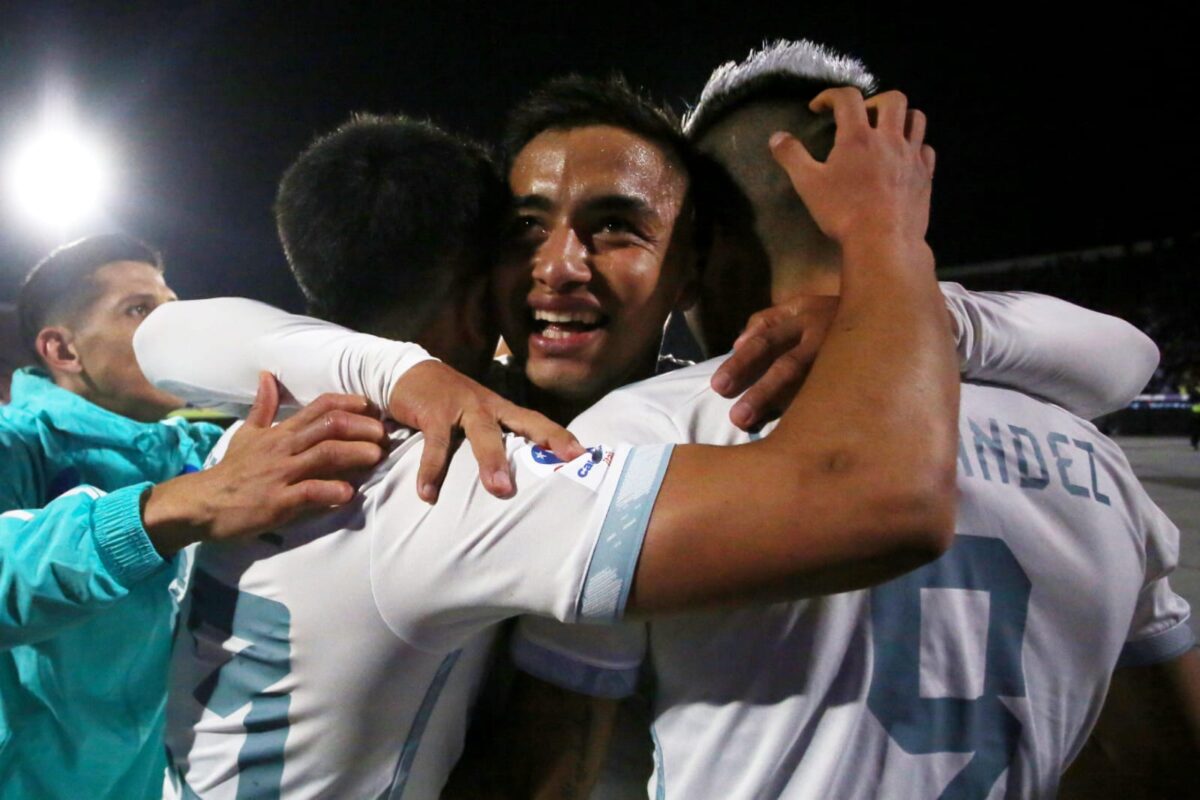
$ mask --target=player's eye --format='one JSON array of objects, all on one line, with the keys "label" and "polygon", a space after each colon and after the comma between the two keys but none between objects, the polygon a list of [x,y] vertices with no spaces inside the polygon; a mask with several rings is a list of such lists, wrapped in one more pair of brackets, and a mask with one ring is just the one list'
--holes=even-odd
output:
[{"label": "player's eye", "polygon": [[597,219],[593,227],[592,240],[598,247],[619,247],[637,244],[642,244],[650,240],[645,230],[634,220],[622,215],[607,215]]},{"label": "player's eye", "polygon": [[544,225],[539,217],[529,214],[518,214],[512,218],[507,228],[505,239],[516,242],[532,240],[544,235]]},{"label": "player's eye", "polygon": [[138,303],[127,306],[125,314],[136,317],[143,318],[149,314],[153,309],[151,305],[147,303]]}]

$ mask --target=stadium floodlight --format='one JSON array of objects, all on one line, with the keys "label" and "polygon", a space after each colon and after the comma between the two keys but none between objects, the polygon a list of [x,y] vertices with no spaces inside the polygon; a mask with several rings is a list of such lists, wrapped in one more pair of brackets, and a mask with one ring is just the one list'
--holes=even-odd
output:
[{"label": "stadium floodlight", "polygon": [[8,190],[13,207],[29,222],[57,235],[65,235],[99,213],[108,187],[108,170],[103,148],[70,125],[59,124],[39,130],[18,146],[7,165]]}]

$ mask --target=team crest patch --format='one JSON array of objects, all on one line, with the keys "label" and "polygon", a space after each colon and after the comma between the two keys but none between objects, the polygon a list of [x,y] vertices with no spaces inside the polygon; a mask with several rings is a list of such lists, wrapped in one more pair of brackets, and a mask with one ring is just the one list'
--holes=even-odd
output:
[{"label": "team crest patch", "polygon": [[524,448],[517,462],[529,469],[535,474],[542,477],[553,474],[561,469],[566,465],[564,461],[551,452],[538,446],[534,445]]}]

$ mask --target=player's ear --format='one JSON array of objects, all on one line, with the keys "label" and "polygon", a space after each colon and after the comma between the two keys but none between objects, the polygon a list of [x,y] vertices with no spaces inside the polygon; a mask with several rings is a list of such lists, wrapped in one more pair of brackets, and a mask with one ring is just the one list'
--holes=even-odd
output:
[{"label": "player's ear", "polygon": [[70,329],[62,326],[49,326],[40,330],[35,340],[35,350],[47,368],[53,373],[80,374],[84,369],[73,341],[73,334]]}]

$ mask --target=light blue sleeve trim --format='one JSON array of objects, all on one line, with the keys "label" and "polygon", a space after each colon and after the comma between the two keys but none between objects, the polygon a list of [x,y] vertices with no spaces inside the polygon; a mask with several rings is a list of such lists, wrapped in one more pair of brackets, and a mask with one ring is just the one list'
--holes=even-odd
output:
[{"label": "light blue sleeve trim", "polygon": [[141,516],[141,496],[154,484],[145,482],[116,490],[97,499],[93,508],[93,529],[100,557],[116,579],[128,586],[137,583],[162,567],[166,562],[156,551],[143,526]]},{"label": "light blue sleeve trim", "polygon": [[462,651],[457,650],[450,653],[444,658],[430,683],[420,706],[410,728],[408,736],[403,746],[394,772],[391,786],[379,796],[378,800],[400,800],[403,796],[413,765],[418,753],[421,740],[443,689]]},{"label": "light blue sleeve trim", "polygon": [[1122,650],[1117,663],[1117,668],[1143,666],[1165,662],[1181,656],[1196,645],[1196,637],[1186,619],[1173,627],[1144,639],[1126,643]]},{"label": "light blue sleeve trim", "polygon": [[639,672],[639,665],[623,668],[605,668],[577,660],[570,655],[540,646],[521,636],[513,637],[511,648],[511,656],[518,669],[555,686],[591,696],[612,699],[620,699],[631,696],[636,690]]},{"label": "light blue sleeve trim", "polygon": [[633,447],[625,463],[590,560],[577,608],[577,619],[582,622],[614,622],[622,618],[650,516],[672,453],[674,444]]}]

